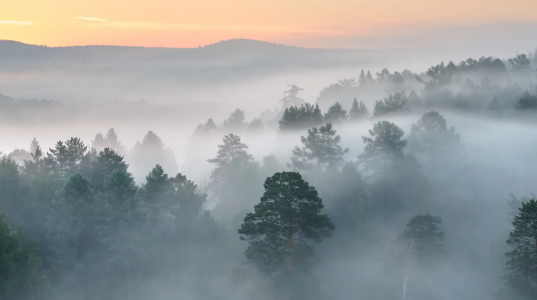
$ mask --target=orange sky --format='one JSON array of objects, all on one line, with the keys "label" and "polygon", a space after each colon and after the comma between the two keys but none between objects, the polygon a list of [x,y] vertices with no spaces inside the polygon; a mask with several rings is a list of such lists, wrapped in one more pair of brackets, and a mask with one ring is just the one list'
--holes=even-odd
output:
[{"label": "orange sky", "polygon": [[537,22],[537,0],[400,0],[268,0],[196,0],[192,1],[170,0],[0,0],[0,39],[16,40],[28,43],[55,46],[108,44],[121,45],[179,47],[194,47],[232,38],[249,38],[309,47],[369,47],[352,41],[354,37],[394,36],[400,34],[411,34],[427,29],[460,26],[475,26],[500,23],[519,22]]}]

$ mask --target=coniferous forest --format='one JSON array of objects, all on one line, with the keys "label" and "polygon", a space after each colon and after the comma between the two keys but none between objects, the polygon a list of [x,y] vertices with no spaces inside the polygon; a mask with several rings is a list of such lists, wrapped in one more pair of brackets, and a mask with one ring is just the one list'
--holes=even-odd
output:
[{"label": "coniferous forest", "polygon": [[[28,139],[28,147],[8,150],[0,157],[0,300],[224,299],[352,299],[373,300],[396,299],[476,299],[480,300],[537,299],[537,196],[537,77],[537,54],[529,53],[506,59],[489,57],[437,64],[422,72],[357,69],[355,79],[343,79],[320,90],[317,98],[303,99],[304,89],[296,85],[270,87],[282,90],[282,97],[253,119],[239,106],[225,118],[199,113],[201,124],[190,126],[184,158],[178,158],[169,142],[149,127],[133,146],[121,141],[130,131],[108,128],[87,141],[81,137],[57,138],[50,132],[54,142]],[[95,103],[82,107],[53,100],[17,99],[0,94],[0,122],[8,129],[8,122],[42,122],[47,114],[89,119],[100,111],[127,111],[136,117],[145,113],[168,117],[187,107]]]}]

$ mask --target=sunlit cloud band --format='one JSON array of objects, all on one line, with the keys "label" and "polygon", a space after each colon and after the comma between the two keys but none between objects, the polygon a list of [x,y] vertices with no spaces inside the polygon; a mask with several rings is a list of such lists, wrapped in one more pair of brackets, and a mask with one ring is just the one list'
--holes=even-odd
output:
[{"label": "sunlit cloud band", "polygon": [[4,24],[19,25],[34,25],[34,23],[32,22],[15,21],[0,20],[0,24]]},{"label": "sunlit cloud band", "polygon": [[101,22],[108,21],[107,19],[98,18],[90,17],[74,17],[75,19],[79,19],[89,21],[97,21]]}]

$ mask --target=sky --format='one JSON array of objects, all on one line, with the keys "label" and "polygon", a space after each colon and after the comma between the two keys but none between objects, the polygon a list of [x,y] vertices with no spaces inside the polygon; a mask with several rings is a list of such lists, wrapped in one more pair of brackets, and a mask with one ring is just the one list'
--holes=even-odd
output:
[{"label": "sky", "polygon": [[395,0],[262,0],[150,0],[0,0],[0,39],[52,46],[97,45],[113,45],[159,47],[197,47],[233,38],[248,38],[305,47],[326,48],[391,48],[436,47],[456,41],[469,44],[502,43],[507,39],[527,44],[527,34],[533,34],[537,28],[537,0]]}]

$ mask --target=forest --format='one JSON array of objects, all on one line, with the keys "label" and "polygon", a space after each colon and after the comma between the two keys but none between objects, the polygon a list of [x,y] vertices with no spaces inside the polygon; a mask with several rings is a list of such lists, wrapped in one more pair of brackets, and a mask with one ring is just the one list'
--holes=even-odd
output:
[{"label": "forest", "polygon": [[[129,132],[107,128],[89,141],[77,136],[59,140],[55,136],[51,147],[41,146],[50,141],[28,140],[28,146],[0,153],[0,300],[220,299],[352,299],[373,300],[396,299],[468,299],[477,300],[537,299],[537,200],[536,193],[537,156],[537,51],[504,59],[489,57],[437,64],[421,72],[359,69],[355,79],[342,79],[322,89],[316,99],[303,100],[303,88],[296,84],[275,88],[284,91],[276,109],[269,107],[256,117],[248,119],[245,111],[237,107],[223,120],[196,110],[203,122],[191,125],[183,156],[180,160],[164,138],[151,128],[131,147],[121,140]],[[105,110],[129,112],[132,118],[173,118],[175,112],[188,110],[188,106],[129,105],[124,103],[75,105],[53,100],[18,99],[0,94],[0,124],[39,123],[52,116],[64,116],[62,127],[83,116],[89,120]]]}]

